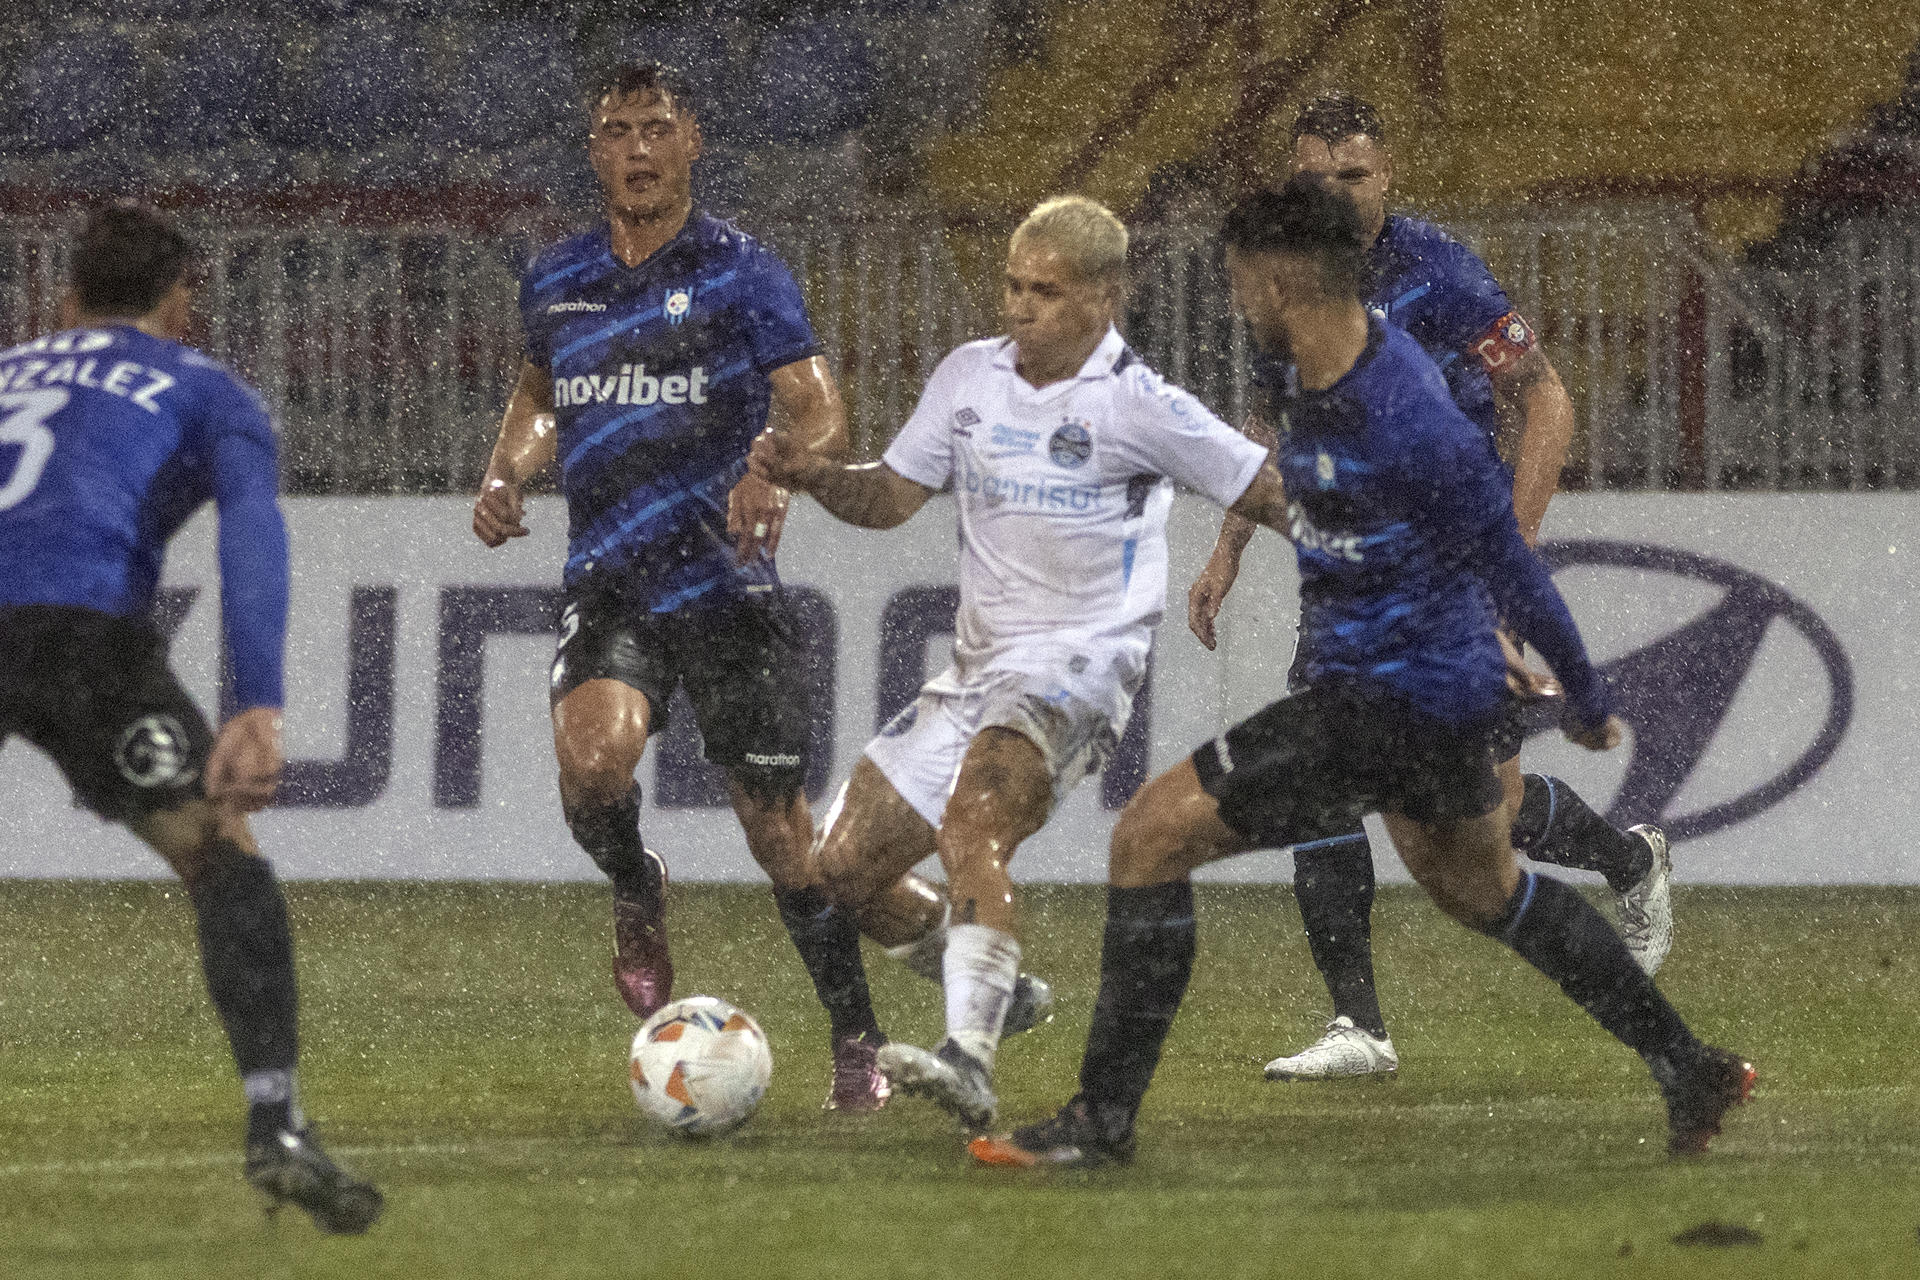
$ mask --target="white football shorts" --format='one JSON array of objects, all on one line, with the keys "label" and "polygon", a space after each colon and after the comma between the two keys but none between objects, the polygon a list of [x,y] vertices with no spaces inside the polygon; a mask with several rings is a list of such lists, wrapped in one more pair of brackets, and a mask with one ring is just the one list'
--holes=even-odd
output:
[{"label": "white football shorts", "polygon": [[971,673],[956,664],[925,684],[919,695],[870,741],[864,752],[905,800],[932,826],[939,828],[967,750],[980,730],[993,726],[1019,732],[1039,747],[1052,777],[1055,807],[1082,780],[1103,770],[1115,749],[1145,675],[1145,646],[1133,644],[1099,647],[1070,644],[1025,646],[995,655]]}]

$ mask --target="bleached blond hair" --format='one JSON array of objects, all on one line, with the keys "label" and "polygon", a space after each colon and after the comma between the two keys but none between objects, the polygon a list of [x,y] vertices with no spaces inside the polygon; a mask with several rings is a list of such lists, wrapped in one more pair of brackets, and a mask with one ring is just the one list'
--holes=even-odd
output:
[{"label": "bleached blond hair", "polygon": [[1076,276],[1086,281],[1119,287],[1125,280],[1129,238],[1125,226],[1108,208],[1093,200],[1077,194],[1049,198],[1034,208],[1011,236],[1010,247],[1017,247],[1023,240],[1041,240],[1062,253]]}]

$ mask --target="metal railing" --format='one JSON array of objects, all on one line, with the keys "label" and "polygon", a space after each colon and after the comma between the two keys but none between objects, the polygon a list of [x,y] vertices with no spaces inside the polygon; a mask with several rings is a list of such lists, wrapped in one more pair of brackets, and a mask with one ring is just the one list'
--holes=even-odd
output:
[{"label": "metal railing", "polygon": [[[1813,266],[1795,273],[1728,268],[1711,261],[1686,209],[1640,203],[1545,218],[1529,212],[1484,214],[1449,224],[1484,254],[1542,340],[1574,399],[1579,424],[1567,479],[1574,487],[1653,488],[1920,486],[1920,446],[1914,428],[1920,397],[1920,230],[1881,225],[1843,233]],[[208,226],[193,228],[208,249],[197,341],[258,384],[282,418],[288,485],[294,492],[463,492],[477,482],[520,357],[516,270],[551,226],[482,235],[446,226]],[[994,329],[1002,233],[934,225],[806,223],[759,228],[804,286],[815,327],[847,398],[856,453],[875,457],[909,414],[927,375],[951,346]],[[1236,421],[1248,409],[1247,333],[1232,317],[1216,245],[1208,229],[1159,226],[1139,232],[1127,334],[1149,363]],[[55,328],[68,227],[18,219],[0,228],[0,345]]]}]

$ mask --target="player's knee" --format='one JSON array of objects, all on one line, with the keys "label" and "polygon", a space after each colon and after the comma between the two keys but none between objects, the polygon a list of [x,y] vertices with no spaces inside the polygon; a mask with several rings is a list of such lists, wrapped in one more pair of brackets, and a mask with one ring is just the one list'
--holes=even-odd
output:
[{"label": "player's knee", "polygon": [[619,803],[633,786],[639,753],[617,735],[577,731],[556,740],[563,797],[571,804],[586,806],[605,806]]},{"label": "player's knee", "polygon": [[1490,891],[1473,876],[1436,859],[1407,859],[1410,874],[1442,912],[1466,927],[1484,931],[1487,924],[1498,917],[1504,906],[1504,898],[1498,891],[1497,885]]},{"label": "player's knee", "polygon": [[1152,884],[1183,874],[1189,869],[1187,854],[1190,841],[1182,825],[1146,792],[1142,792],[1124,809],[1113,830],[1110,847],[1110,881],[1120,884]]},{"label": "player's knee", "polygon": [[835,825],[825,828],[816,847],[817,863],[827,894],[838,904],[860,912],[877,897],[884,885],[881,870],[873,865],[873,860],[863,856],[859,843],[844,827]]}]

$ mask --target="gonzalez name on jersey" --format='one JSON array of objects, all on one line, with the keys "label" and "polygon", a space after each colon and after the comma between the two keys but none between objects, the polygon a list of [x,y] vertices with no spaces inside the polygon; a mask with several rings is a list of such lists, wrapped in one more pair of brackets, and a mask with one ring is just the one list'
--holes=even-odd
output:
[{"label": "gonzalez name on jersey", "polygon": [[287,537],[277,504],[277,443],[266,410],[255,394],[222,366],[183,344],[150,335],[128,324],[69,330],[0,352],[0,549],[9,567],[0,578],[0,607],[35,604],[77,606],[124,618],[151,610],[168,540],[210,498],[218,507],[223,622],[239,707],[281,706],[287,590]]}]

